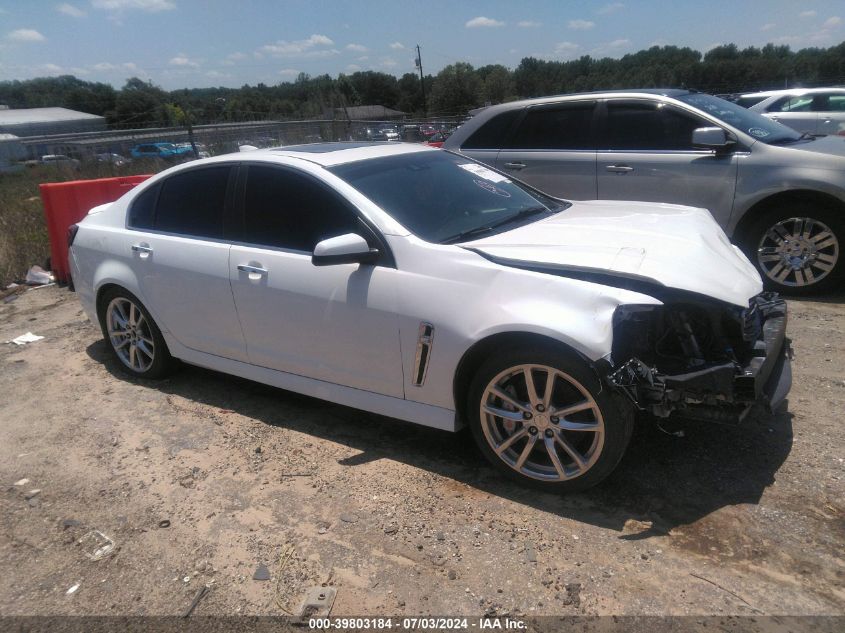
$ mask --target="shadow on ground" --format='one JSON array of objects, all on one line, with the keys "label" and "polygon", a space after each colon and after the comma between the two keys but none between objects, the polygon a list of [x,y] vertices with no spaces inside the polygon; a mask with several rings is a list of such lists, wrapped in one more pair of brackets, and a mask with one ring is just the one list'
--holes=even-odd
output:
[{"label": "shadow on ground", "polygon": [[[757,503],[788,455],[792,445],[792,414],[750,416],[739,428],[679,420],[660,427],[653,422],[639,424],[626,455],[614,473],[599,486],[585,493],[566,495],[539,493],[505,480],[487,465],[468,433],[452,434],[368,413],[196,367],[186,366],[164,381],[137,381],[145,386],[217,408],[231,410],[269,425],[284,427],[346,445],[361,453],[338,462],[350,468],[376,459],[390,459],[435,473],[488,493],[581,522],[621,531],[627,520],[651,521],[652,527],[643,532],[621,536],[626,539],[640,539],[666,533],[674,527],[690,524],[725,506]],[[122,371],[103,340],[89,345],[87,354],[120,380],[136,381]],[[683,431],[683,437],[667,432]]]}]

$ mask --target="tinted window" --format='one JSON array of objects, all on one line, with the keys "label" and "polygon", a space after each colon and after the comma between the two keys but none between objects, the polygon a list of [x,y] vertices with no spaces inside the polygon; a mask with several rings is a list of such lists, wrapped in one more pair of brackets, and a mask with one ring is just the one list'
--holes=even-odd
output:
[{"label": "tinted window", "polygon": [[137,196],[134,200],[129,210],[129,216],[128,223],[130,227],[142,229],[149,229],[153,227],[155,205],[160,186],[157,184],[148,188]]},{"label": "tinted window", "polygon": [[845,95],[831,95],[828,100],[828,111],[839,112],[845,112]]},{"label": "tinted window", "polygon": [[228,180],[231,167],[221,166],[191,170],[177,174],[166,179],[163,183],[156,209],[155,226],[157,230],[199,237],[223,238],[223,214]]},{"label": "tinted window", "polygon": [[691,143],[693,130],[708,124],[664,105],[644,102],[638,103],[617,103],[609,102],[608,106],[606,136],[604,146],[609,149],[630,150],[694,150]]},{"label": "tinted window", "polygon": [[244,212],[244,226],[242,240],[247,243],[311,252],[319,241],[360,230],[356,214],[342,199],[311,177],[286,169],[250,165],[247,178]]},{"label": "tinted window", "polygon": [[595,103],[588,103],[569,104],[552,107],[530,108],[519,126],[510,145],[514,149],[591,149],[595,148],[591,132],[591,124]]},{"label": "tinted window", "polygon": [[463,143],[462,149],[498,149],[502,148],[507,140],[507,134],[516,118],[523,111],[520,109],[513,109],[495,116],[482,126]]}]

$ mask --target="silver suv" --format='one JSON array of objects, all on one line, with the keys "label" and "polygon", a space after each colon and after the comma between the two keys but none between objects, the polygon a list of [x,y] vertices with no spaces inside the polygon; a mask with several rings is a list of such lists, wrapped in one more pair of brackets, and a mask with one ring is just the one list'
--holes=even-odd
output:
[{"label": "silver suv", "polygon": [[839,245],[845,244],[845,138],[832,136],[816,140],[739,106],[710,95],[682,90],[637,90],[577,94],[519,101],[486,108],[458,129],[442,147],[473,157],[555,196],[572,199],[636,200],[682,204],[706,208],[756,265],[769,288],[791,294],[806,294],[831,288],[845,276]]}]

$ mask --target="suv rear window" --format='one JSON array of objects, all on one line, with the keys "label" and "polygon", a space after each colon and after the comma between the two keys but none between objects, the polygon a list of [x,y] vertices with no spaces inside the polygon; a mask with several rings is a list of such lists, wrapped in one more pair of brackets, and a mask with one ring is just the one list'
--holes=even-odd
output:
[{"label": "suv rear window", "polygon": [[507,141],[507,135],[512,125],[516,119],[521,113],[523,109],[512,109],[492,117],[488,122],[483,125],[462,144],[462,149],[501,149]]}]

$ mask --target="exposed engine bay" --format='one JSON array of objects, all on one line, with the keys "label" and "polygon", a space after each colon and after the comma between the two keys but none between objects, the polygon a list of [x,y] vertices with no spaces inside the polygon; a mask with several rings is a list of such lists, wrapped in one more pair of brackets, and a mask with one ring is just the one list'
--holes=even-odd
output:
[{"label": "exposed engine bay", "polygon": [[663,297],[664,305],[626,305],[617,309],[613,320],[614,336],[607,382],[627,396],[639,409],[663,418],[681,409],[684,416],[719,422],[733,423],[741,420],[754,404],[761,402],[774,408],[785,395],[792,375],[782,377],[782,359],[789,343],[785,340],[786,304],[776,293],[764,292],[752,298],[746,309],[683,292],[671,298]]}]

